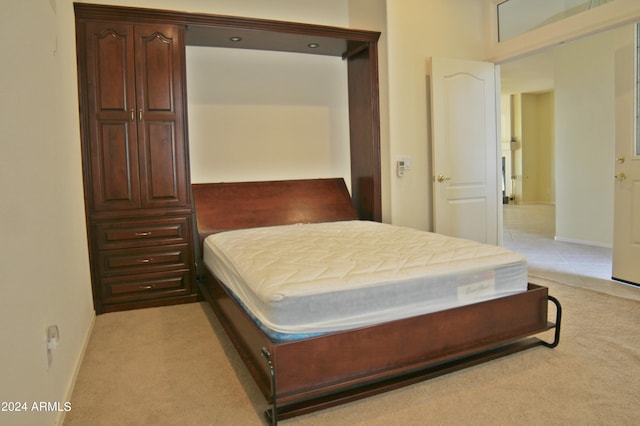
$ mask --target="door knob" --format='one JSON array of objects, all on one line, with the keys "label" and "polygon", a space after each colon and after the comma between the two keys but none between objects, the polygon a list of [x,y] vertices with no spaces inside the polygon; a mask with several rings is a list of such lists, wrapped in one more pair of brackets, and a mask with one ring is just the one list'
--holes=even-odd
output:
[{"label": "door knob", "polygon": [[451,180],[451,178],[450,177],[446,177],[442,175],[438,175],[437,177],[437,181],[440,182],[442,182],[446,180]]},{"label": "door knob", "polygon": [[627,177],[625,173],[624,172],[620,172],[615,174],[615,178],[620,181],[622,181],[626,179]]}]

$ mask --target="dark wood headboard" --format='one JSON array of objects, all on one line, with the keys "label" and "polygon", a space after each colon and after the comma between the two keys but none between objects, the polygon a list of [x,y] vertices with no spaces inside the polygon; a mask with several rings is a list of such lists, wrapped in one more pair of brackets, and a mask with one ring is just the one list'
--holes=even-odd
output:
[{"label": "dark wood headboard", "polygon": [[358,219],[348,191],[342,178],[321,179],[251,182],[192,184],[192,191],[195,208],[198,232],[201,239],[212,233],[227,230],[300,223],[311,223]]}]

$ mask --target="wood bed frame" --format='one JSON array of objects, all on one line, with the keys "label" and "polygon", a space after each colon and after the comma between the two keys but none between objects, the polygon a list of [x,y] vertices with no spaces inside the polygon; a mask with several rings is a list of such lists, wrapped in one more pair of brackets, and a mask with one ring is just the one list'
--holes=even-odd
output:
[{"label": "wood bed frame", "polygon": [[[559,343],[561,312],[560,302],[548,295],[548,288],[530,284],[526,292],[452,309],[306,339],[279,343],[273,342],[263,333],[206,266],[200,263],[199,286],[201,293],[210,305],[270,406],[264,413],[273,425],[280,420],[362,398],[461,369],[536,346],[554,347]],[[201,241],[209,234],[226,230],[285,224],[319,222],[358,219],[342,178],[288,181],[205,184],[192,184],[198,230]],[[549,342],[533,335],[555,328],[553,341]],[[555,305],[555,323],[548,321],[548,301]]]}]

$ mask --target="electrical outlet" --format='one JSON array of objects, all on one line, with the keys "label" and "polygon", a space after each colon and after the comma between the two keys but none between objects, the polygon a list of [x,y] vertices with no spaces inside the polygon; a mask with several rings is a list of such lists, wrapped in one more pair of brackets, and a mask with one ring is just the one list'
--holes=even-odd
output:
[{"label": "electrical outlet", "polygon": [[47,357],[48,367],[50,367],[53,361],[53,351],[57,346],[59,342],[59,330],[57,325],[53,325],[48,327],[47,332]]}]

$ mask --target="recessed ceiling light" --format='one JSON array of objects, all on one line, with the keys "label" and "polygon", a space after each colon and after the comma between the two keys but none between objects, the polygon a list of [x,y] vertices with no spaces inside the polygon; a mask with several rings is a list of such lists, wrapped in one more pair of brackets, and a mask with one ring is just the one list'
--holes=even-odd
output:
[{"label": "recessed ceiling light", "polygon": [[318,48],[319,46],[319,44],[317,43],[309,43],[307,46],[310,48]]},{"label": "recessed ceiling light", "polygon": [[231,36],[229,40],[233,42],[238,42],[242,40],[242,38],[238,36],[233,36],[232,38]]}]

